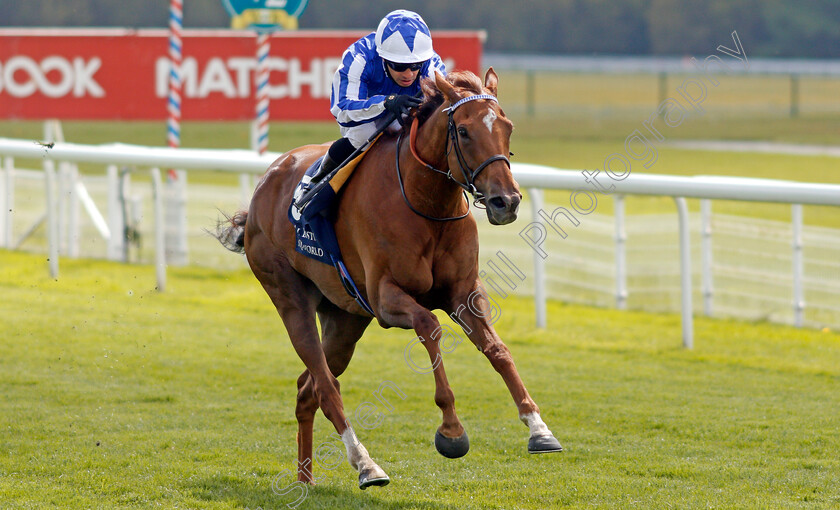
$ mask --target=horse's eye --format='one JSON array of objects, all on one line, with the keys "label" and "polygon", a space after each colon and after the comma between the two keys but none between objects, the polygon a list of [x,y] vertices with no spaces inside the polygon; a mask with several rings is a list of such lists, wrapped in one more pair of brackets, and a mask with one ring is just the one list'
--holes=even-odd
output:
[{"label": "horse's eye", "polygon": [[458,130],[458,134],[462,137],[468,137],[468,133],[465,127],[459,127]]}]

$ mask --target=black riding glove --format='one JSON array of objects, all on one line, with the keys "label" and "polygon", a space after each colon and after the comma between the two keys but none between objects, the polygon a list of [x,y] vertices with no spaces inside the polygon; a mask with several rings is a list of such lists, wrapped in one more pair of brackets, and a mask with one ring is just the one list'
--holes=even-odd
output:
[{"label": "black riding glove", "polygon": [[406,95],[395,95],[391,94],[385,99],[384,104],[385,109],[391,112],[396,116],[398,120],[402,121],[403,116],[408,114],[409,110],[420,105],[422,101],[422,99],[418,97]]}]

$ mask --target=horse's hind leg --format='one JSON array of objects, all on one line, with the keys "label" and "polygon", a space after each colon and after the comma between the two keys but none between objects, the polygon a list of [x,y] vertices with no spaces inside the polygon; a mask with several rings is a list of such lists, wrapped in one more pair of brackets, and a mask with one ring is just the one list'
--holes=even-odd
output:
[{"label": "horse's hind leg", "polygon": [[[284,309],[281,314],[291,338],[294,348],[307,367],[311,389],[307,388],[307,380],[302,387],[303,399],[298,400],[303,421],[299,423],[302,439],[299,448],[299,462],[306,462],[307,458],[311,459],[312,441],[311,434],[312,418],[316,409],[320,408],[324,414],[332,423],[345,446],[350,465],[359,472],[359,487],[364,489],[372,485],[386,485],[389,481],[387,475],[370,457],[365,447],[359,442],[344,413],[342,400],[338,388],[338,381],[332,373],[324,352],[318,338],[314,320],[314,312],[306,321],[302,320],[301,314]],[[315,403],[308,403],[307,392],[312,392]]]},{"label": "horse's hind leg", "polygon": [[349,463],[360,473],[360,487],[365,488],[370,485],[384,485],[387,481],[387,475],[370,457],[364,447],[357,439],[345,416],[342,402],[335,379],[331,372],[319,339],[315,319],[316,306],[322,300],[322,295],[312,283],[296,272],[282,255],[277,254],[264,234],[257,232],[248,239],[248,261],[253,272],[274,304],[283,321],[295,350],[309,372],[317,405],[331,422],[340,436],[347,450]]},{"label": "horse's hind leg", "polygon": [[314,382],[307,368],[296,381],[298,389],[295,415],[298,422],[298,432],[296,437],[298,449],[297,471],[298,475],[298,481],[315,485],[316,480],[313,475],[314,469],[312,456],[314,419],[318,406],[318,401],[314,394],[313,387]]},{"label": "horse's hind leg", "polygon": [[[331,373],[337,379],[344,372],[353,354],[356,343],[370,322],[371,318],[354,315],[341,310],[324,299],[318,309],[319,316],[321,320],[322,338],[321,344]],[[314,416],[318,408],[318,403],[313,390],[313,380],[306,369],[298,380],[298,394],[296,412],[299,425],[298,440],[298,480],[314,484],[313,468],[315,460],[312,456],[313,440],[313,426]],[[365,473],[365,487],[371,485],[386,485],[389,480],[384,473],[369,473]],[[340,394],[340,385],[336,379],[334,383]]]},{"label": "horse's hind leg", "polygon": [[[355,349],[355,345],[373,318],[354,315],[340,309],[324,299],[318,309],[323,334],[322,345],[326,360],[332,375],[337,377],[344,372],[349,363]],[[364,489],[370,486],[383,486],[388,484],[390,480],[385,472],[370,457],[366,449],[359,441],[349,423],[345,421],[347,427],[343,432],[337,429],[345,446],[349,463],[359,472],[359,488]]]},{"label": "horse's hind leg", "polygon": [[318,315],[321,323],[322,335],[322,346],[330,371],[335,377],[339,377],[346,369],[353,355],[356,344],[370,323],[372,318],[349,313],[337,307],[326,299],[321,302],[318,308]]}]

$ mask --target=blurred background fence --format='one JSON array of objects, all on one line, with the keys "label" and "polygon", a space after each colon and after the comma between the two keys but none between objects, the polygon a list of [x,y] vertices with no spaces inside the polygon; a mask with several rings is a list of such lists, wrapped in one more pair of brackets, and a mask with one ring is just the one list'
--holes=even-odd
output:
[{"label": "blurred background fence", "polygon": [[[712,204],[710,247],[711,308],[704,307],[704,281],[700,212],[690,213],[694,313],[793,324],[797,304],[794,292],[795,238],[792,223],[716,213]],[[549,236],[543,247],[549,255],[546,260],[547,298],[610,308],[617,305],[616,243],[618,239],[613,214],[596,212],[581,218],[581,225],[569,231],[569,237]],[[628,215],[625,219],[626,278],[626,308],[659,312],[678,312],[680,308],[680,261],[677,218],[673,213]],[[226,252],[210,234],[222,212],[230,213],[242,207],[240,183],[236,174],[220,174],[218,183],[187,183],[187,242],[189,263],[222,270],[247,269],[244,257]],[[804,325],[815,327],[840,327],[840,228],[804,226],[801,238],[804,272]],[[121,206],[127,215],[127,240],[122,257],[129,263],[153,264],[155,259],[152,188],[145,171],[134,174],[128,166],[120,171],[127,176]],[[520,234],[534,218],[526,202],[516,223],[506,226],[490,226],[482,210],[475,210],[482,241],[480,267],[484,267],[501,250],[526,276],[513,294],[534,295],[533,250]],[[42,171],[14,169],[15,221],[9,234],[14,248],[44,253],[48,252],[45,231],[38,223],[46,207]],[[78,257],[106,258],[108,248],[89,216],[81,214]],[[105,174],[84,176],[85,185],[92,199],[104,208],[108,201],[108,183]],[[70,241],[62,237],[62,256],[68,256]],[[551,211],[560,205],[547,202],[543,210]],[[790,205],[779,204],[772,206],[790,210]],[[626,197],[628,202],[644,198]]]},{"label": "blurred background fence", "polygon": [[[500,98],[506,113],[528,129],[530,119],[534,126],[573,125],[578,118],[608,126],[613,119],[645,121],[665,98],[676,96],[676,88],[686,79],[698,79],[687,59],[647,58],[513,57],[486,53],[483,66],[493,65],[501,75]],[[714,297],[713,315],[793,323],[795,302],[793,291],[794,240],[789,205],[773,205],[772,218],[737,216],[712,204],[712,266]],[[840,113],[840,61],[774,61],[751,59],[749,71],[715,74],[721,85],[711,89],[702,107],[715,116],[753,119],[760,125],[767,116],[786,123],[789,119],[837,118]],[[548,239],[548,298],[600,306],[616,306],[615,227],[608,207],[593,214],[565,240]],[[627,308],[677,313],[680,303],[678,223],[670,207],[626,216]],[[188,263],[227,270],[247,268],[243,258],[226,252],[207,232],[220,217],[220,211],[231,212],[243,206],[239,178],[233,174],[189,173],[187,184]],[[806,325],[840,327],[840,223],[805,225],[802,236]],[[3,232],[7,247],[46,253],[46,236],[41,219],[45,211],[44,185],[39,161],[5,163],[2,183],[14,186],[14,223]],[[128,167],[119,170],[127,179],[122,205],[129,225],[123,259],[129,262],[152,263],[154,258],[151,186],[147,172]],[[533,293],[532,251],[519,237],[520,230],[532,220],[526,205],[519,220],[511,226],[489,227],[479,213],[483,264],[501,248],[528,276],[516,293]],[[75,129],[100,133],[100,142],[118,141],[155,145],[154,140],[163,140],[164,124],[151,130],[147,124],[127,124],[105,128],[90,122]],[[688,201],[691,207],[695,312],[704,314],[701,266],[701,234],[697,201]],[[106,258],[108,248],[89,216],[81,214],[79,257]],[[82,165],[82,178],[93,201],[103,208],[107,206],[107,180],[103,167]],[[40,125],[10,122],[0,123],[0,136],[40,138]],[[270,150],[284,150],[304,143],[325,141],[337,134],[334,124],[325,123],[323,128],[306,127],[305,141],[285,147],[272,146]],[[231,127],[202,127],[219,133],[200,140],[204,147],[229,147]],[[549,160],[544,163],[570,168],[547,148],[544,154],[535,149],[528,155]],[[604,128],[607,141],[628,136],[628,130]],[[546,210],[551,210],[562,197],[547,195]],[[586,149],[603,158],[603,144]],[[68,139],[90,142],[74,133],[68,131]],[[628,207],[644,198],[627,197]],[[692,165],[692,170],[703,174],[703,164]],[[673,171],[658,164],[657,173]],[[791,177],[798,169],[792,166],[786,170]],[[752,167],[743,175],[756,176]],[[244,128],[238,139],[247,140]],[[807,180],[821,180],[811,174]]]},{"label": "blurred background fence", "polygon": [[[533,117],[562,115],[610,117],[616,115],[641,115],[649,112],[669,97],[679,99],[676,89],[685,79],[698,79],[697,70],[688,58],[642,57],[593,57],[484,54],[484,66],[491,66],[504,72],[504,87],[500,89],[506,110],[509,114]],[[747,68],[732,58],[732,68],[713,74],[719,85],[708,88],[709,95],[703,103],[703,108],[714,114],[737,115],[785,116],[794,117],[805,114],[840,114],[840,62],[832,60],[774,59],[749,59]]]}]

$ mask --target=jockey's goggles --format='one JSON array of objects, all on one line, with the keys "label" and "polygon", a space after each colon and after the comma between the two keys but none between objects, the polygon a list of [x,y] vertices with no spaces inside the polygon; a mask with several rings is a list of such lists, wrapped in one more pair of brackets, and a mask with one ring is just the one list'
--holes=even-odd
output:
[{"label": "jockey's goggles", "polygon": [[420,70],[427,61],[412,63],[399,63],[386,60],[387,66],[397,72],[403,72],[409,69],[416,72]]}]

